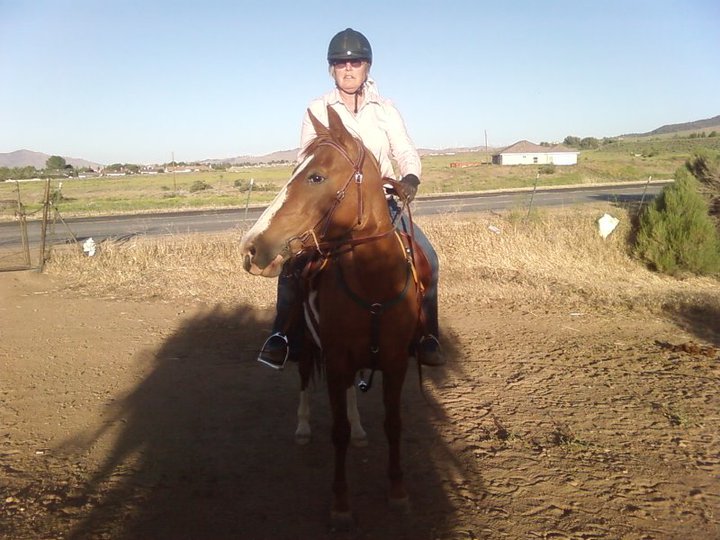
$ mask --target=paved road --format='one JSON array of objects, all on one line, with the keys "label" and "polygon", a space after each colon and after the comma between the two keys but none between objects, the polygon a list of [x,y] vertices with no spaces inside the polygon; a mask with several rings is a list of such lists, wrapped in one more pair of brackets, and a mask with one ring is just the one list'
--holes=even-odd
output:
[{"label": "paved road", "polygon": [[[429,196],[416,199],[413,216],[468,212],[480,212],[497,211],[515,208],[526,210],[531,201],[534,207],[568,206],[604,201],[627,203],[646,201],[657,195],[668,182],[648,184],[644,183],[591,187],[539,189],[533,194],[532,190]],[[246,213],[244,209],[231,209],[131,215],[67,219],[64,223],[57,221],[53,235],[48,237],[49,242],[59,244],[72,241],[73,236],[79,240],[91,237],[97,242],[110,238],[122,238],[140,235],[169,235],[181,233],[206,233],[219,232],[237,227],[244,227],[255,221],[264,208],[250,208]],[[15,247],[21,245],[18,222],[2,222],[0,226],[0,247]],[[30,244],[36,244],[40,238],[40,224],[36,221],[27,223]]]}]

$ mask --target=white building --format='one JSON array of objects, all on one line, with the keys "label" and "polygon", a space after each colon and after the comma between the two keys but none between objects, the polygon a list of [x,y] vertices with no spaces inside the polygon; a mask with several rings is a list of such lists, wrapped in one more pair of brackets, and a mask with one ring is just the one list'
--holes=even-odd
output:
[{"label": "white building", "polygon": [[506,165],[542,165],[546,164],[563,165],[576,165],[579,152],[562,145],[557,145],[550,147],[538,145],[525,140],[523,140],[505,148],[498,153],[492,156],[492,160],[493,164]]}]

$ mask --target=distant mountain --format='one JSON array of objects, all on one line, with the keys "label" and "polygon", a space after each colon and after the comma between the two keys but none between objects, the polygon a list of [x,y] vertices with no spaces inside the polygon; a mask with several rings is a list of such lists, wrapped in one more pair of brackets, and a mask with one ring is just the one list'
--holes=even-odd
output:
[{"label": "distant mountain", "polygon": [[252,165],[286,161],[291,163],[296,161],[299,149],[295,149],[279,151],[260,156],[254,156],[246,155],[229,158],[213,159],[209,159],[201,161],[198,163],[212,165],[213,164],[228,163],[232,165],[250,164]]},{"label": "distant mountain", "polygon": [[[216,159],[209,159],[201,161],[202,164],[212,164],[227,163],[234,165],[248,164],[252,165],[286,161],[287,162],[294,163],[297,159],[299,148],[289,150],[279,151],[260,156],[243,155],[230,158]],[[420,155],[453,154],[458,153],[483,151],[485,147],[474,147],[470,148],[465,147],[461,148],[450,148],[438,150],[436,149],[417,149]]]},{"label": "distant mountain", "polygon": [[720,131],[720,115],[706,119],[683,123],[664,125],[652,131],[643,133],[634,133],[622,135],[622,137],[639,137],[663,135],[685,132],[700,132],[704,130],[712,130],[714,129]]},{"label": "distant mountain", "polygon": [[[484,146],[477,146],[473,147],[456,147],[440,149],[434,149],[418,148],[418,152],[421,156],[428,155],[449,155],[474,152],[482,152],[486,151],[486,147]],[[488,147],[487,151],[492,152],[498,149],[494,147]]]},{"label": "distant mountain", "polygon": [[[52,155],[26,150],[19,150],[8,153],[0,153],[0,167],[16,168],[20,168],[28,166],[32,166],[38,169],[44,169],[47,161]],[[62,156],[65,160],[67,164],[71,165],[76,168],[88,167],[91,168],[97,168],[102,165],[82,159]]]}]

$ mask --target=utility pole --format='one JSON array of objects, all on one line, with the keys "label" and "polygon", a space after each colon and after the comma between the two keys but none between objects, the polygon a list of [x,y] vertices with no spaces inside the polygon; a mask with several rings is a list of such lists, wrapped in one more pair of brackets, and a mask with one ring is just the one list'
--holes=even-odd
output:
[{"label": "utility pole", "polygon": [[175,170],[176,168],[174,154],[174,150],[172,153],[172,157],[173,177],[173,190],[175,194],[177,192],[176,179],[176,175]]},{"label": "utility pole", "polygon": [[487,130],[484,130],[485,142],[486,158],[488,161],[489,164],[491,160],[490,159],[488,148],[487,134]]}]

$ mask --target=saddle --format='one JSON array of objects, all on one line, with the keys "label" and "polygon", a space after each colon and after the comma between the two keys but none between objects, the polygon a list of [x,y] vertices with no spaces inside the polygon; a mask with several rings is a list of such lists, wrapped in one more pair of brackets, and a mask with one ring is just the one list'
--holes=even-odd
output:
[{"label": "saddle", "polygon": [[430,287],[432,276],[432,270],[426,254],[421,247],[407,232],[397,232],[405,248],[406,252],[411,254],[416,279],[421,286],[421,294]]}]

